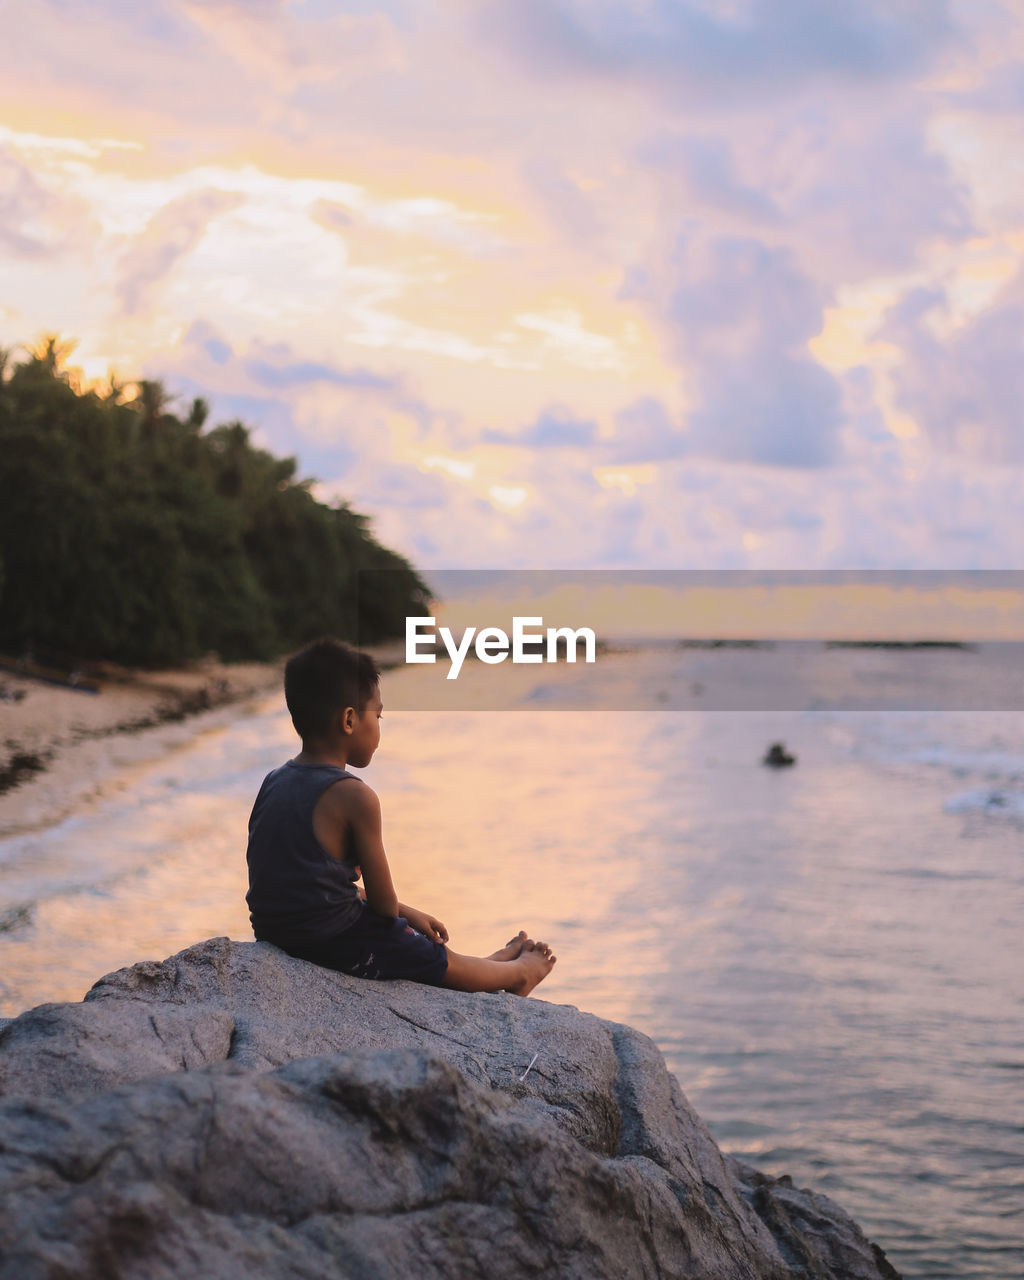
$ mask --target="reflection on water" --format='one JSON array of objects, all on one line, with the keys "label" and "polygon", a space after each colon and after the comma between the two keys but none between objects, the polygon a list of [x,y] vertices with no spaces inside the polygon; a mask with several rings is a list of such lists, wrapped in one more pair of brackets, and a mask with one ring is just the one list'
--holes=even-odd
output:
[{"label": "reflection on water", "polygon": [[[487,953],[521,926],[553,943],[560,961],[539,995],[634,1024],[654,1037],[724,1148],[837,1196],[908,1276],[1020,1276],[1024,1140],[1019,1097],[1024,1068],[1021,821],[1015,803],[998,808],[950,801],[995,787],[1013,800],[1024,797],[1024,737],[1013,717],[996,714],[558,711],[436,713],[385,710],[382,749],[365,775],[382,795],[387,843],[400,896],[441,916],[458,950]],[[277,702],[131,778],[131,789],[52,831],[0,844],[0,966],[4,1013],[47,999],[77,999],[102,972],[218,934],[250,937],[243,899],[245,823],[259,780],[295,749],[287,719]],[[775,773],[758,764],[766,743],[779,738],[797,752],[798,767]]]}]

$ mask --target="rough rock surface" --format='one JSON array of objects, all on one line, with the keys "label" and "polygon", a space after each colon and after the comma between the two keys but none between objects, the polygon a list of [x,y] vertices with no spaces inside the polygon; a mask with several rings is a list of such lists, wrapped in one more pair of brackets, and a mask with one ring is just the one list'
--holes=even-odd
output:
[{"label": "rough rock surface", "polygon": [[889,1280],[897,1274],[835,1203],[723,1157],[650,1040],[632,1029],[535,998],[455,993],[406,983],[374,983],[319,969],[263,944],[212,939],[160,963],[146,962],[101,978],[81,1003],[43,1005],[0,1027],[0,1279],[84,1277],[158,1280],[182,1277],[393,1277],[410,1271],[426,1277],[664,1277]]}]

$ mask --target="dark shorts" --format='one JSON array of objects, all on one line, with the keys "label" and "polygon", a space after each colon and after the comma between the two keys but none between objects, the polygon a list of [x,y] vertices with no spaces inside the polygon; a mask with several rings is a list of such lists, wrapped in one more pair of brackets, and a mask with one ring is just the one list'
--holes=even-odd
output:
[{"label": "dark shorts", "polygon": [[403,917],[393,918],[383,917],[365,908],[360,918],[350,928],[330,939],[283,947],[289,954],[324,967],[360,977],[376,979],[406,979],[432,985],[442,986],[448,964],[446,948],[414,930]]}]

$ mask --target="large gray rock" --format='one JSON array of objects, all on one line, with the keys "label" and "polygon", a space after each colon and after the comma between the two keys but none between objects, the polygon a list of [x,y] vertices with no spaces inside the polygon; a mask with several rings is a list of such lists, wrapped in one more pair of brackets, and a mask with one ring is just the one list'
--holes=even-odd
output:
[{"label": "large gray rock", "polygon": [[213,939],[160,963],[145,962],[102,978],[80,1004],[43,1005],[0,1027],[0,1277],[4,1280],[74,1277],[393,1277],[408,1271],[431,1277],[672,1277],[873,1280],[897,1274],[836,1204],[724,1157],[650,1040],[630,1028],[534,998],[456,993],[402,982],[374,983],[319,969],[266,945]]}]

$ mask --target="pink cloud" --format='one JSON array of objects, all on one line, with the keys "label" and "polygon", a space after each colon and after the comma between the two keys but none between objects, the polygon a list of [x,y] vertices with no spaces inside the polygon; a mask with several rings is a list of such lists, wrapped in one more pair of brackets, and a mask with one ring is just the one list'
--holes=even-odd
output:
[{"label": "pink cloud", "polygon": [[142,234],[135,237],[120,259],[116,293],[126,315],[137,313],[154,290],[176,265],[198,245],[211,221],[243,203],[244,197],[237,193],[214,189],[207,189],[186,194],[171,201],[152,216]]}]

